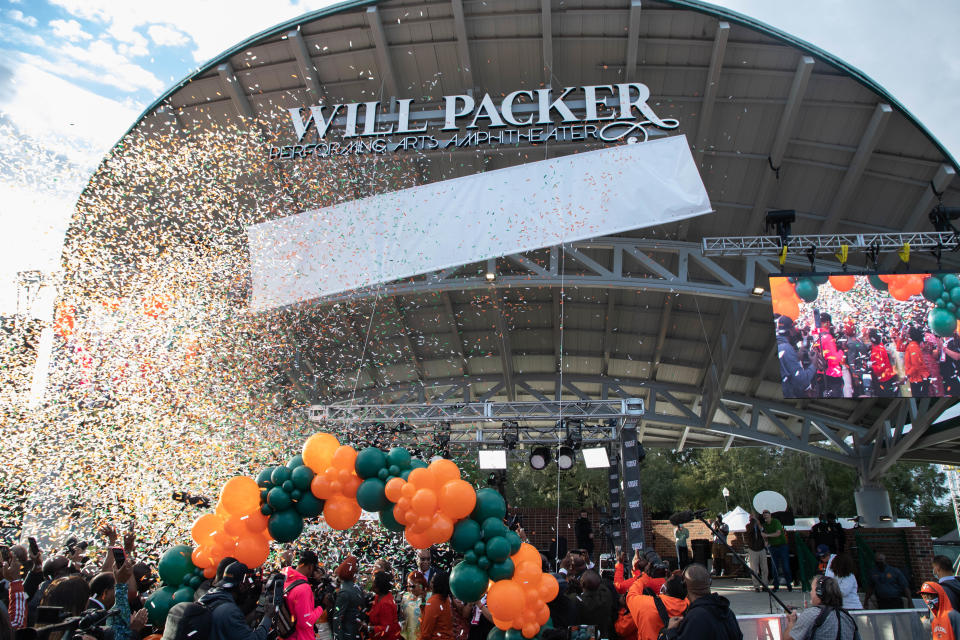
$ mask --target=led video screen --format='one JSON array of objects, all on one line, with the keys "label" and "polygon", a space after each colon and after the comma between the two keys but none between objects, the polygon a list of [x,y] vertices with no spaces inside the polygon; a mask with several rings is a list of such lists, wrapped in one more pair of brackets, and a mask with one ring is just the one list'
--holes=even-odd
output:
[{"label": "led video screen", "polygon": [[956,273],[880,274],[873,275],[815,274],[770,277],[777,350],[784,398],[953,397],[960,396],[960,337],[957,330],[960,313],[960,278]]}]

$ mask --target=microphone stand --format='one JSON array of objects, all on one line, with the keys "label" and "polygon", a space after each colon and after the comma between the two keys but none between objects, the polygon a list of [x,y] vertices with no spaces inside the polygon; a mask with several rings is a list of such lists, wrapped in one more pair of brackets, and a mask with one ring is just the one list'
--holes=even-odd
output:
[{"label": "microphone stand", "polygon": [[766,593],[788,614],[793,610],[783,602],[769,587],[762,579],[730,546],[727,542],[721,531],[715,530],[711,523],[700,515],[697,519],[705,525],[711,532],[714,535],[714,539],[720,539],[722,544],[728,551],[741,565],[747,569],[751,576],[759,582]]}]

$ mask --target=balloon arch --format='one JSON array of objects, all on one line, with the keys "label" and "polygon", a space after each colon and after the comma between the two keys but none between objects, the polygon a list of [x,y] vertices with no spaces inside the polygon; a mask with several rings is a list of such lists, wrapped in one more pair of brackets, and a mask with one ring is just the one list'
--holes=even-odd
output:
[{"label": "balloon arch", "polygon": [[380,525],[393,532],[403,531],[406,542],[419,549],[446,542],[465,557],[450,573],[450,587],[454,596],[465,602],[476,602],[485,594],[496,628],[492,633],[510,640],[535,637],[543,626],[550,626],[547,603],[555,598],[560,587],[553,575],[543,573],[540,553],[505,525],[506,503],[494,489],[475,490],[452,460],[438,459],[428,464],[412,457],[407,449],[396,447],[387,452],[373,446],[358,451],[326,433],[317,433],[306,439],[301,455],[293,456],[285,466],[266,467],[257,477],[235,476],[224,484],[215,511],[198,517],[190,530],[195,546],[178,545],[163,552],[158,567],[163,586],[146,601],[151,622],[161,626],[173,604],[191,601],[203,578],[212,578],[221,559],[231,556],[252,568],[262,565],[269,555],[271,539],[284,544],[300,536],[305,518],[323,517],[331,529],[344,530],[356,525],[363,510],[379,512]]}]

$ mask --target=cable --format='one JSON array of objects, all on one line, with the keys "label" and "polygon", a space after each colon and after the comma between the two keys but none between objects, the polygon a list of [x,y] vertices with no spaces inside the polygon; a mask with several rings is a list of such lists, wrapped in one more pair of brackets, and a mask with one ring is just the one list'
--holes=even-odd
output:
[{"label": "cable", "polygon": [[366,335],[362,350],[361,358],[358,364],[353,391],[351,397],[351,403],[353,405],[358,384],[360,372],[363,366],[365,358],[365,354],[370,335],[372,329],[372,325],[376,310],[377,305],[382,287],[378,287],[377,293],[375,297],[371,312]]},{"label": "cable", "polygon": [[[558,408],[559,424],[563,426],[562,409],[563,369],[564,321],[564,310],[565,287],[564,279],[565,271],[564,267],[565,259],[565,242],[560,245],[561,252],[560,261],[560,315],[559,320],[560,324],[559,365],[559,387]],[[555,532],[556,538],[554,567],[559,570],[560,530],[560,512],[561,474],[558,454],[557,459],[557,495]],[[560,430],[557,430],[558,450],[559,455]]]}]

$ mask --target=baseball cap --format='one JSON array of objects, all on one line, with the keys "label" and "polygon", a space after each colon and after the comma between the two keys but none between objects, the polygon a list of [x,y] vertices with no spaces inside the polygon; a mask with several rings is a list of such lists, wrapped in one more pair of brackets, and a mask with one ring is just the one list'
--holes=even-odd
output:
[{"label": "baseball cap", "polygon": [[816,547],[816,557],[823,557],[829,555],[830,551],[828,545],[825,544],[821,544]]},{"label": "baseball cap", "polygon": [[247,566],[242,562],[236,561],[227,566],[224,571],[222,579],[218,586],[224,589],[233,589],[240,585],[249,570]]}]

